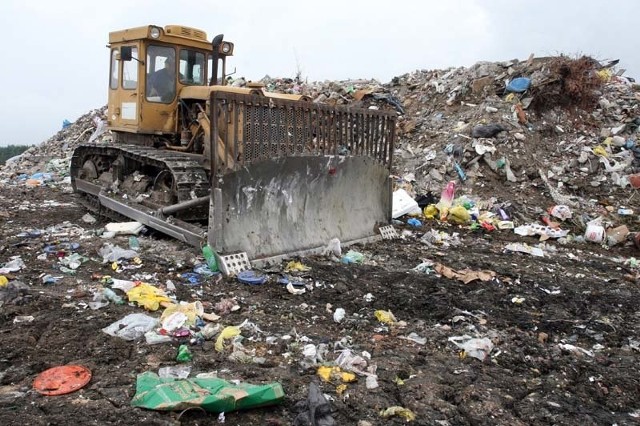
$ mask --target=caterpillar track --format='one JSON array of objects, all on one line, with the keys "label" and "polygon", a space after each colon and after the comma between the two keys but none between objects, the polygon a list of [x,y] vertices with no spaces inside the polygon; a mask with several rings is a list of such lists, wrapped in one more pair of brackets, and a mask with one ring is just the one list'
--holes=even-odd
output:
[{"label": "caterpillar track", "polygon": [[85,144],[77,147],[72,158],[70,171],[73,190],[82,195],[81,200],[82,204],[92,211],[113,218],[123,216],[137,220],[193,245],[201,244],[206,236],[206,227],[198,226],[206,223],[209,212],[209,173],[198,161],[203,156],[136,145],[125,145]]}]

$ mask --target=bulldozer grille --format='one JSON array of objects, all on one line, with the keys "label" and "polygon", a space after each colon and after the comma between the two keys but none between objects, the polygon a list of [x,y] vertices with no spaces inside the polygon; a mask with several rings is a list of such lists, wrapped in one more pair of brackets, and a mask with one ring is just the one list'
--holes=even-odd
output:
[{"label": "bulldozer grille", "polygon": [[328,106],[305,101],[295,101],[254,95],[214,92],[211,97],[212,146],[214,169],[223,174],[262,160],[290,156],[319,156],[334,155],[371,157],[391,169],[396,114],[375,110],[356,109],[343,106]]}]

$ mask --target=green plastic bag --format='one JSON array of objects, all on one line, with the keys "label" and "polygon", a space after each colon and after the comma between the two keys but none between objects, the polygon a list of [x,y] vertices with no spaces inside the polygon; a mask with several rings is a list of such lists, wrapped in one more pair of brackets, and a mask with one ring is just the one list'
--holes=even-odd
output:
[{"label": "green plastic bag", "polygon": [[284,390],[279,382],[262,385],[242,384],[235,385],[225,380],[217,378],[200,378],[186,379],[160,378],[156,373],[146,372],[137,375],[136,392],[131,402],[131,406],[161,411],[182,410],[195,407],[202,407],[206,412],[219,413],[278,404],[284,399]]},{"label": "green plastic bag", "polygon": [[181,362],[187,362],[192,360],[193,356],[188,346],[183,344],[179,346],[176,361]]}]

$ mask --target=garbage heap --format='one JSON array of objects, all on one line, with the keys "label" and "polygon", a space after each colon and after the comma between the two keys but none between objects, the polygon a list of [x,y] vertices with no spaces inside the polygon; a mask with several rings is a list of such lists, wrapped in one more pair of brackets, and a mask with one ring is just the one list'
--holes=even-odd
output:
[{"label": "garbage heap", "polygon": [[395,78],[387,87],[402,100],[407,112],[400,120],[397,150],[397,172],[419,192],[442,187],[448,180],[457,180],[466,191],[485,196],[508,196],[521,204],[551,202],[588,209],[592,198],[601,203],[620,204],[631,195],[629,177],[638,170],[640,150],[637,146],[639,86],[615,69],[615,63],[602,64],[591,58],[554,57],[497,63],[481,62],[469,68],[458,68],[441,71],[418,71]]},{"label": "garbage heap", "polygon": [[480,62],[472,66],[437,70],[419,70],[396,77],[386,85],[373,80],[304,83],[294,79],[273,79],[267,76],[261,80],[268,90],[306,95],[318,102],[397,110],[399,115],[394,163],[396,185],[416,197],[433,192],[439,194],[449,181],[457,181],[458,193],[484,198],[504,199],[539,212],[552,204],[567,205],[585,212],[599,211],[604,206],[625,207],[636,186],[633,176],[640,166],[640,149],[637,145],[639,117],[640,86],[616,67],[617,61],[602,63],[588,56],[576,58],[559,56],[500,62]]},{"label": "garbage heap", "polygon": [[104,127],[104,122],[107,106],[87,112],[73,123],[65,122],[64,127],[49,139],[31,147],[16,158],[8,160],[4,166],[0,166],[0,184],[25,184],[29,186],[38,186],[43,184],[54,185],[65,182],[69,177],[69,167],[72,154],[77,146],[90,140],[102,140],[110,135]]},{"label": "garbage heap", "polygon": [[[472,66],[437,70],[418,70],[396,77],[387,84],[365,79],[355,80],[312,82],[295,79],[263,77],[260,81],[268,91],[306,95],[315,102],[396,111],[399,116],[394,158],[395,185],[415,197],[433,192],[438,195],[449,181],[457,181],[457,193],[486,199],[495,198],[509,201],[520,206],[520,211],[546,209],[551,204],[561,204],[587,212],[597,211],[603,207],[616,208],[625,207],[635,188],[633,175],[638,171],[640,152],[638,141],[640,86],[616,67],[616,61],[602,63],[590,57],[575,58],[558,56],[501,62],[480,62]],[[0,182],[40,172],[55,172],[54,180],[68,173],[68,164],[73,149],[99,131],[98,126],[106,111],[105,107],[89,112],[42,144],[32,148],[0,171]],[[245,86],[247,82],[243,77],[229,83],[233,86]]]}]

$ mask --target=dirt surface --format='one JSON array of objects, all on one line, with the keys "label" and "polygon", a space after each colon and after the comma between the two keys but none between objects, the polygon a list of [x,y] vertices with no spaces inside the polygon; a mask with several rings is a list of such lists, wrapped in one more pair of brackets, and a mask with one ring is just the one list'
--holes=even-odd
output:
[{"label": "dirt surface", "polygon": [[[605,249],[596,244],[547,242],[545,258],[504,251],[505,244],[514,241],[536,243],[535,237],[521,237],[507,231],[486,233],[444,225],[433,226],[449,234],[459,232],[461,245],[430,247],[419,240],[432,224],[417,228],[397,227],[403,238],[351,247],[366,256],[364,265],[343,264],[321,256],[299,259],[312,270],[298,274],[310,284],[305,294],[293,295],[275,281],[286,263],[269,267],[270,281],[263,285],[250,286],[231,279],[206,279],[194,286],[179,275],[191,271],[199,253],[194,249],[157,235],[139,236],[141,267],[117,272],[97,254],[105,241],[128,247],[128,236],[106,241],[95,234],[106,222],[89,225],[81,220],[86,211],[76,205],[74,195],[45,188],[4,188],[0,196],[1,262],[20,255],[27,267],[6,276],[29,286],[19,294],[3,288],[0,312],[0,425],[134,424],[163,425],[178,424],[191,425],[218,424],[218,415],[197,410],[162,412],[130,407],[137,374],[176,364],[178,341],[150,346],[143,340],[131,342],[105,334],[101,329],[130,313],[145,312],[135,304],[109,305],[95,311],[87,307],[93,290],[101,287],[100,275],[143,281],[164,289],[168,279],[175,283],[177,300],[203,302],[206,312],[215,312],[215,303],[232,298],[241,309],[220,315],[220,325],[238,325],[247,319],[257,327],[242,328],[242,345],[264,359],[261,363],[231,361],[229,342],[222,353],[214,349],[215,339],[196,342],[192,347],[191,375],[215,371],[220,378],[256,384],[280,382],[286,394],[282,405],[224,414],[228,425],[292,425],[313,381],[331,400],[332,415],[337,425],[405,424],[403,417],[382,418],[380,412],[391,406],[405,407],[415,414],[414,425],[637,424],[640,414],[638,286],[637,271],[626,260],[638,254],[630,244]],[[377,376],[379,387],[369,390],[362,374],[340,394],[335,383],[325,383],[316,375],[317,366],[304,361],[303,346],[324,344],[328,347],[324,362],[331,365],[345,347],[364,357]],[[64,396],[42,396],[31,388],[39,372],[63,364],[82,364],[92,371],[92,380],[81,390]],[[469,283],[411,269],[426,260],[459,269],[495,271],[494,279]],[[63,241],[80,243],[76,252],[90,258],[71,275],[58,271],[59,252],[46,253],[47,246]],[[484,361],[474,358],[447,339],[464,335],[489,339],[494,346]],[[375,310],[392,310],[397,322],[387,326],[376,319]],[[333,320],[336,308],[343,308],[347,314],[340,323]],[[63,276],[57,283],[43,284],[43,275]],[[22,231],[43,230],[39,236],[18,236]],[[425,341],[419,343],[407,338],[411,333]],[[19,322],[23,316],[34,316],[32,321]]]}]

